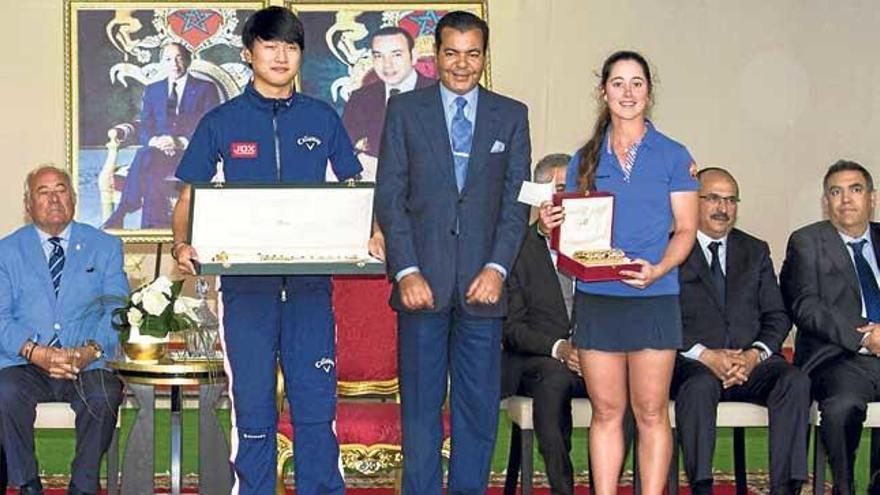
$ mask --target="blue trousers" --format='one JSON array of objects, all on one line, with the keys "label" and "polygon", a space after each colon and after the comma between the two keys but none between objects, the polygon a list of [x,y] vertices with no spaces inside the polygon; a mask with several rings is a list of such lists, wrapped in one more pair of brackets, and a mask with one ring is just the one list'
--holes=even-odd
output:
[{"label": "blue trousers", "polygon": [[443,492],[440,453],[443,433],[441,412],[446,398],[448,376],[450,384],[452,439],[448,486],[448,494],[482,495],[486,492],[498,421],[500,394],[501,318],[487,318],[470,316],[458,308],[438,313],[399,313],[399,370],[401,389],[404,464],[402,494],[407,495],[439,495]]},{"label": "blue trousers", "polygon": [[233,406],[232,457],[234,469],[234,493],[260,495],[274,493],[276,470],[276,435],[277,413],[275,403],[276,359],[280,359],[294,427],[294,455],[296,490],[298,495],[344,494],[344,484],[339,465],[339,449],[333,426],[336,404],[335,336],[330,283],[302,283],[290,277],[283,298],[280,287],[275,291],[243,291],[223,289],[224,345]]},{"label": "blue trousers", "polygon": [[5,454],[9,483],[17,487],[38,478],[39,474],[34,453],[34,425],[37,404],[43,402],[68,402],[75,413],[76,450],[71,466],[71,481],[80,491],[95,492],[99,491],[99,476],[101,459],[110,444],[116,423],[119,405],[122,399],[122,382],[108,370],[99,369],[81,372],[76,381],[50,378],[46,372],[34,365],[29,364],[4,368],[0,371],[0,440]]}]

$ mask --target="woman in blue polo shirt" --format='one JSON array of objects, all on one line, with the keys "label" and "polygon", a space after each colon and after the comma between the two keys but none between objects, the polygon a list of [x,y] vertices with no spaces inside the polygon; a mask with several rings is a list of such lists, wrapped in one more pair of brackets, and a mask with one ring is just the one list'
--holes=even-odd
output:
[{"label": "woman in blue polo shirt", "polygon": [[[616,493],[617,480],[624,457],[622,422],[629,398],[636,418],[640,441],[638,455],[644,494],[659,494],[664,488],[672,447],[667,405],[675,354],[682,344],[677,266],[685,260],[694,242],[698,215],[697,182],[692,175],[696,165],[685,147],[657,131],[646,117],[651,105],[652,83],[649,65],[639,53],[623,51],[612,54],[603,64],[599,89],[601,110],[592,135],[570,162],[567,175],[568,191],[606,191],[615,194],[615,217],[613,227],[613,244],[641,265],[640,272],[621,272],[630,279],[607,282],[577,282],[575,339],[593,409],[590,443],[596,494]],[[562,221],[561,209],[542,208],[542,228],[547,231]]]}]

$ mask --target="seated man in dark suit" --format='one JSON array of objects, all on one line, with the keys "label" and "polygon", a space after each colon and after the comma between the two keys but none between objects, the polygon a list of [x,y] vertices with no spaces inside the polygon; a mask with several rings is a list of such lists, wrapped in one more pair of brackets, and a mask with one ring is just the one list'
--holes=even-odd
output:
[{"label": "seated man in dark suit", "polygon": [[[835,493],[854,494],[853,467],[868,402],[880,400],[880,302],[878,255],[880,244],[880,225],[870,221],[877,198],[871,173],[858,163],[841,160],[830,166],[823,179],[823,204],[829,219],[812,224],[795,231],[789,239],[786,256],[780,275],[781,287],[786,304],[797,328],[795,363],[811,376],[813,396],[818,402],[822,420],[821,437],[829,456]],[[876,473],[872,473],[870,492],[880,491]]]},{"label": "seated man in dark suit", "polygon": [[45,164],[28,175],[24,198],[25,208],[33,222],[0,239],[0,439],[6,459],[9,481],[24,494],[43,494],[34,452],[34,423],[37,404],[41,402],[68,402],[76,414],[76,453],[71,466],[71,479],[67,494],[93,494],[99,491],[100,461],[111,441],[122,396],[122,384],[104,365],[104,354],[112,355],[119,339],[111,324],[111,312],[123,304],[129,289],[123,266],[122,241],[90,226],[73,221],[75,197],[68,172]]},{"label": "seated man in dark suit", "polygon": [[712,458],[714,453],[716,409],[719,400],[751,402],[769,407],[770,493],[797,493],[807,477],[807,437],[810,384],[806,374],[788,363],[779,351],[791,327],[774,273],[767,243],[735,228],[739,196],[738,183],[725,169],[707,168],[700,171],[700,211],[697,240],[688,258],[681,266],[679,272],[684,350],[677,358],[671,390],[676,410],[676,426],[680,434],[686,470],[693,494],[712,494]]},{"label": "seated man in dark suit", "polygon": [[[553,494],[573,494],[573,471],[570,456],[572,428],[571,401],[572,397],[587,397],[585,383],[581,377],[576,349],[569,342],[572,321],[573,279],[555,270],[555,253],[549,249],[547,239],[537,232],[536,225],[532,225],[528,230],[518,257],[507,283],[509,298],[509,311],[503,327],[502,396],[517,394],[533,397],[534,424],[540,452],[544,459],[549,481]],[[570,156],[563,154],[554,154],[544,158],[537,165],[534,174],[535,182],[554,182],[559,190],[564,190],[566,169]]]},{"label": "seated man in dark suit", "polygon": [[171,42],[161,49],[161,63],[168,77],[146,86],[143,93],[138,136],[140,147],[133,160],[126,179],[119,206],[105,222],[104,228],[122,229],[126,215],[142,208],[140,227],[146,229],[166,229],[171,227],[171,214],[174,201],[178,195],[182,183],[173,176],[178,164],[198,123],[205,114],[220,103],[218,89],[212,82],[192,75],[189,70],[192,60],[192,53],[180,43]]}]

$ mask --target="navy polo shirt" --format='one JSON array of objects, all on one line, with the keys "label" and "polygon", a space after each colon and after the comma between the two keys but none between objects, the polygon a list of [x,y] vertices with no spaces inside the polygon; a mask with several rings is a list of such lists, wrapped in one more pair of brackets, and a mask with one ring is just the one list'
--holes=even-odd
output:
[{"label": "navy polo shirt", "polygon": [[205,115],[198,126],[176,172],[178,178],[186,183],[208,182],[215,175],[217,159],[222,157],[226,182],[324,182],[328,159],[336,176],[343,180],[356,176],[362,169],[339,116],[329,105],[319,100],[297,93],[287,100],[268,99],[259,94],[249,83],[242,94],[215,108]]},{"label": "navy polo shirt", "polygon": [[[699,191],[699,183],[690,173],[690,166],[694,161],[685,147],[656,130],[651,123],[647,123],[647,129],[640,146],[628,182],[624,179],[624,175],[617,158],[607,145],[610,134],[606,131],[601,148],[595,183],[596,190],[612,193],[615,197],[615,215],[612,231],[612,246],[623,250],[630,259],[642,258],[654,264],[661,260],[666,250],[673,221],[670,193],[680,191]],[[599,282],[577,282],[577,289],[590,294],[633,297],[675,295],[679,293],[677,267],[645,289],[637,289],[619,281]],[[577,191],[579,152],[572,157],[567,170],[566,182],[568,191]]]},{"label": "navy polo shirt", "polygon": [[[297,93],[285,100],[264,98],[249,83],[242,94],[208,112],[199,123],[176,171],[176,177],[187,183],[205,183],[210,181],[217,171],[216,163],[222,158],[225,181],[231,183],[324,183],[328,159],[336,176],[341,180],[352,178],[361,172],[361,167],[341,120],[331,106],[316,99]],[[318,285],[329,287],[330,279],[325,276],[222,276],[223,290],[252,291],[275,291],[284,284],[289,288]]]}]

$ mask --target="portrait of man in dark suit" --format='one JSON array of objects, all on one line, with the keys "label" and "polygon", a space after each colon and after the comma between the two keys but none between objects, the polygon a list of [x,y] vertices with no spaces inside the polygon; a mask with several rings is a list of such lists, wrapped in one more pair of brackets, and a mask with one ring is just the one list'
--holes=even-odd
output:
[{"label": "portrait of man in dark suit", "polygon": [[373,70],[378,80],[362,87],[352,93],[343,111],[343,123],[354,145],[363,168],[362,179],[369,181],[375,181],[377,160],[388,99],[392,96],[434,84],[435,80],[420,73],[415,67],[417,57],[413,36],[405,29],[395,26],[388,26],[379,29],[372,35],[369,47]]},{"label": "portrait of man in dark suit", "polygon": [[671,390],[676,410],[676,426],[680,434],[686,471],[693,494],[712,494],[712,460],[714,451],[716,410],[719,401],[741,401],[766,405],[769,410],[769,446],[771,494],[796,494],[807,477],[807,436],[810,387],[806,374],[788,363],[781,354],[781,347],[791,328],[773,268],[767,243],[735,227],[740,197],[738,184],[732,175],[724,169],[712,167],[699,171],[700,205],[697,241],[679,271],[684,350],[677,357]]},{"label": "portrait of man in dark suit", "polygon": [[[880,242],[880,224],[870,221],[876,202],[873,178],[863,166],[855,162],[840,160],[829,167],[824,177],[822,203],[829,219],[797,229],[789,238],[786,255],[780,275],[781,290],[797,330],[794,362],[811,376],[813,394],[821,414],[821,439],[828,453],[835,493],[854,494],[853,466],[868,402],[880,400],[880,300],[878,261]],[[876,472],[871,474],[870,492],[875,493],[880,487]]]},{"label": "portrait of man in dark suit", "polygon": [[391,305],[398,313],[403,442],[403,493],[409,495],[440,495],[443,486],[440,457],[442,436],[441,415],[449,382],[452,423],[452,448],[448,485],[449,493],[484,494],[487,485],[498,420],[501,381],[500,368],[502,321],[508,306],[504,285],[526,230],[528,209],[516,199],[523,181],[528,178],[531,152],[526,105],[478,86],[485,66],[489,34],[487,23],[471,13],[456,11],[447,14],[436,24],[435,47],[440,84],[404,93],[390,99],[380,149],[375,203],[378,222],[385,235],[388,272],[394,283]]},{"label": "portrait of man in dark suit", "polygon": [[179,191],[180,183],[173,175],[200,118],[220,103],[218,88],[212,82],[192,76],[188,70],[192,61],[192,54],[181,43],[169,43],[161,50],[161,61],[169,77],[146,86],[143,94],[138,135],[140,147],[132,161],[118,207],[104,224],[104,228],[123,229],[125,215],[141,209],[141,229],[168,229],[171,225],[171,212]]}]

